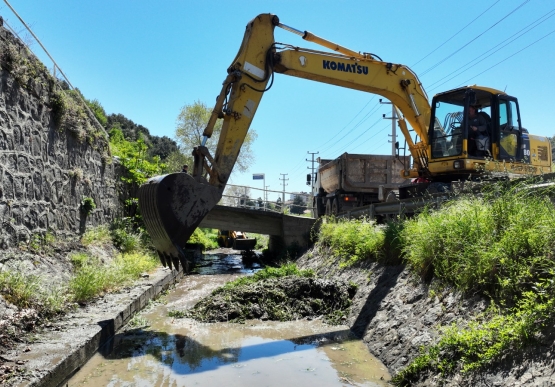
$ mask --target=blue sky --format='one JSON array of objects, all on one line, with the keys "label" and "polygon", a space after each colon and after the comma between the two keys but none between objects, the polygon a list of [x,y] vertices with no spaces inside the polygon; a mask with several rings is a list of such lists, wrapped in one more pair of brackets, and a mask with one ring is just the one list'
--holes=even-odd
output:
[{"label": "blue sky", "polygon": [[[247,22],[260,13],[272,13],[278,15],[282,23],[300,30],[306,30],[356,51],[375,53],[385,61],[409,65],[420,78],[430,98],[437,93],[464,85],[478,84],[503,90],[519,99],[523,124],[533,134],[554,136],[555,78],[552,71],[555,67],[555,0],[487,0],[469,3],[449,0],[346,1],[310,0],[245,0],[240,2],[167,0],[150,1],[134,0],[8,0],[12,6],[32,29],[75,87],[79,88],[88,99],[98,99],[108,114],[119,113],[148,128],[153,135],[174,137],[176,119],[182,106],[200,100],[210,106],[214,103],[229,66],[239,47]],[[309,191],[305,181],[311,157],[307,152],[319,152],[315,157],[334,158],[345,152],[358,153],[391,154],[391,121],[382,119],[382,114],[391,115],[391,106],[378,104],[378,96],[276,74],[274,85],[264,96],[251,127],[257,131],[258,138],[253,147],[256,162],[247,173],[232,175],[232,183],[262,188],[262,180],[252,180],[252,173],[264,173],[270,190],[281,191],[283,174],[287,180],[286,191]],[[308,48],[319,48],[286,31],[276,28],[276,41]],[[0,3],[0,16],[25,39],[26,34],[16,17],[5,3]],[[30,46],[49,68],[53,66],[36,43]],[[268,196],[274,200],[279,194],[273,193]],[[254,197],[263,195],[253,190]]]}]

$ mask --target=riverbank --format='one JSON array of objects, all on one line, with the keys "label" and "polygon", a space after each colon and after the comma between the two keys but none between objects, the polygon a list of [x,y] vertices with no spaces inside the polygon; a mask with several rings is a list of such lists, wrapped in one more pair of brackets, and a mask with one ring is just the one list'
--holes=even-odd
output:
[{"label": "riverbank", "polygon": [[[369,351],[387,366],[392,376],[401,371],[421,354],[420,348],[435,343],[439,337],[440,328],[471,320],[488,308],[488,300],[476,296],[472,297],[464,296],[439,285],[436,281],[426,282],[409,271],[405,265],[386,265],[366,260],[360,260],[350,266],[320,246],[307,252],[296,261],[299,268],[313,270],[317,277],[356,285],[357,290],[343,324],[349,326],[354,334],[363,339]],[[110,337],[149,302],[179,279],[179,273],[160,268],[156,272],[117,292],[106,294],[75,311],[47,321],[37,320],[29,311],[17,310],[3,301],[2,320],[9,314],[15,324],[29,323],[33,326],[22,326],[11,348],[4,346],[0,355],[3,363],[0,367],[5,386],[56,386],[82,364]],[[445,378],[438,374],[424,374],[421,379],[413,382],[414,386],[548,386],[555,384],[554,346],[555,330],[551,326],[542,337],[536,337],[535,345],[506,356],[496,363],[477,372],[465,373],[458,372]],[[64,251],[60,251],[58,256],[52,257],[24,255],[29,265],[34,261],[34,273],[61,274],[68,264],[63,257]],[[224,255],[220,250],[215,255]]]},{"label": "riverbank", "polygon": [[[315,249],[303,255],[297,262],[300,268],[314,270],[320,277],[337,279],[354,283],[358,286],[346,323],[357,336],[363,338],[369,350],[387,366],[393,376],[409,365],[421,352],[420,348],[438,342],[439,328],[467,321],[486,310],[489,302],[479,297],[464,297],[445,288],[441,290],[433,280],[428,284],[416,277],[404,265],[386,266],[373,262],[365,261],[353,266],[345,267],[340,260]],[[517,356],[505,356],[497,363],[477,372],[462,373],[458,372],[445,378],[438,374],[427,374],[421,379],[412,383],[413,386],[470,386],[476,387],[497,386],[555,386],[555,329],[553,325],[543,337],[537,337],[537,345],[522,349]]]}]

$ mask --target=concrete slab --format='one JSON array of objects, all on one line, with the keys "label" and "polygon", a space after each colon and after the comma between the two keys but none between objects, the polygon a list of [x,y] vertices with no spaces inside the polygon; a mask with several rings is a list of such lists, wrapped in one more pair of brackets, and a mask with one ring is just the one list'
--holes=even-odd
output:
[{"label": "concrete slab", "polygon": [[22,344],[8,354],[4,356],[16,364],[24,364],[27,371],[15,385],[23,387],[55,387],[60,386],[83,365],[105,344],[113,337],[116,332],[129,322],[132,317],[165,290],[181,280],[183,273],[165,268],[160,268],[148,277],[138,281],[133,285],[123,289],[116,293],[111,293],[85,306],[67,314],[55,322],[46,325],[44,331],[34,335],[35,342],[31,344]]}]

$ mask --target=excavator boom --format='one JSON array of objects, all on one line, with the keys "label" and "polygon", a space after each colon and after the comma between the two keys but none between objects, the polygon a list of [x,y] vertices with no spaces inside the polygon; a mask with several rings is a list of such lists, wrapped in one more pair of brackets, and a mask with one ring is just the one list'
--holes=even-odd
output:
[{"label": "excavator boom", "polygon": [[[421,139],[425,139],[426,123],[429,119],[430,109],[426,95],[416,75],[405,66],[378,61],[370,54],[359,53],[319,37],[306,31],[302,32],[281,24],[277,16],[269,14],[261,14],[248,23],[243,40],[237,55],[229,67],[210,119],[204,131],[202,143],[192,151],[194,158],[193,177],[181,172],[152,178],[139,189],[139,204],[146,228],[164,265],[177,268],[186,263],[185,245],[187,241],[203,218],[217,203],[221,197],[254,116],[264,93],[273,81],[274,72],[382,95],[392,101],[403,113]],[[306,40],[330,49],[335,52],[314,51],[276,43],[274,39],[274,27],[280,27],[300,35]],[[204,144],[211,136],[217,119],[224,119],[215,154],[211,156]],[[425,143],[415,144],[410,140],[409,147],[417,156],[417,149],[426,147]],[[400,113],[400,126],[407,139],[411,137]]]},{"label": "excavator boom", "polygon": [[[404,178],[437,177],[442,183],[457,173],[466,173],[475,165],[468,153],[467,139],[461,142],[455,142],[456,136],[467,136],[464,127],[457,134],[444,131],[439,123],[432,124],[432,108],[417,76],[407,66],[378,60],[376,55],[354,51],[305,31],[300,31],[280,23],[277,16],[270,14],[260,14],[248,23],[240,49],[227,70],[227,74],[199,146],[193,150],[194,164],[192,176],[182,173],[153,177],[139,189],[139,205],[148,231],[164,265],[178,267],[186,262],[184,249],[187,241],[204,217],[217,203],[221,197],[263,95],[273,84],[275,72],[287,75],[380,95],[390,100],[397,111],[397,122],[404,136],[413,160],[413,166],[401,172]],[[332,51],[320,51],[274,42],[274,27],[279,27]],[[224,120],[214,156],[209,153],[206,143],[212,135],[214,126],[219,119]],[[455,90],[456,101],[450,101],[456,110],[468,105],[470,100]],[[515,144],[522,141],[518,134],[507,133]],[[498,91],[482,88],[478,96],[485,92],[492,94]],[[429,162],[431,157],[438,157],[434,165]],[[448,142],[452,148],[442,150]],[[410,133],[406,120],[414,132]]]}]

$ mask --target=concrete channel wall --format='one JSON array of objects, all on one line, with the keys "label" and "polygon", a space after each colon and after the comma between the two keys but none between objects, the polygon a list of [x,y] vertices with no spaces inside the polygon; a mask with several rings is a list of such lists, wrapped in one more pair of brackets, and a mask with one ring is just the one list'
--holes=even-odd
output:
[{"label": "concrete channel wall", "polygon": [[[84,136],[86,128],[95,127],[95,122],[75,121],[72,125],[66,122],[63,127],[57,123],[53,98],[61,83],[52,78],[47,70],[13,34],[0,26],[0,221],[2,225],[0,232],[0,248],[14,247],[21,243],[28,243],[36,236],[50,232],[57,236],[71,236],[83,231],[86,225],[98,225],[113,219],[118,210],[118,200],[116,192],[116,168],[110,157],[105,132],[96,125],[98,137]],[[92,198],[97,207],[88,214],[82,213],[82,198]]]}]

